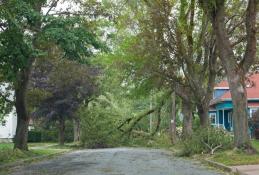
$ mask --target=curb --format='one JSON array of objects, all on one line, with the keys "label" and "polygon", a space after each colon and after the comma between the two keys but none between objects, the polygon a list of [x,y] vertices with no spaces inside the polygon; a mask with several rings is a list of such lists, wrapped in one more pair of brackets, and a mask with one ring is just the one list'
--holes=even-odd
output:
[{"label": "curb", "polygon": [[10,163],[5,163],[7,164],[0,165],[0,172],[9,168],[16,167],[16,166],[20,166],[31,163],[31,162],[38,161],[51,158],[56,157],[56,156],[64,154],[73,151],[71,150],[67,151],[64,151],[60,152],[47,155],[39,156],[26,159]]},{"label": "curb", "polygon": [[208,159],[203,159],[203,163],[204,162],[215,168],[220,169],[227,172],[233,173],[237,175],[248,175],[246,174],[241,172],[235,168],[232,168],[221,163],[215,162]]}]

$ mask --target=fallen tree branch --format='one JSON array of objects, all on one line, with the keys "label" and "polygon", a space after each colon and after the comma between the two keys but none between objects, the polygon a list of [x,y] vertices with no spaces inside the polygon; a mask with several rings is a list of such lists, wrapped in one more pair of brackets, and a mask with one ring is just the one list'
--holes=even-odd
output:
[{"label": "fallen tree branch", "polygon": [[141,113],[135,117],[134,116],[135,120],[130,120],[133,122],[130,122],[130,124],[128,128],[124,131],[124,134],[130,133],[138,122],[144,117],[156,111],[158,109],[154,108],[152,109],[151,109],[142,113]]},{"label": "fallen tree branch", "polygon": [[217,146],[210,145],[204,141],[202,139],[202,143],[204,143],[207,148],[209,148],[211,156],[212,155],[214,155],[214,152],[218,149],[222,147],[222,144],[216,145]]},{"label": "fallen tree branch", "polygon": [[121,129],[125,124],[130,122],[133,118],[128,118],[122,122],[117,128],[119,130],[123,132],[125,131]]},{"label": "fallen tree branch", "polygon": [[[159,128],[161,121],[161,110],[164,104],[165,100],[171,93],[171,91],[169,91],[169,92],[165,94],[162,98],[162,99],[158,105],[153,108],[138,114],[136,116],[128,118],[121,123],[117,128],[118,130],[122,131],[124,135],[127,134],[131,133],[134,128],[140,120],[144,118],[146,116],[150,114],[156,112],[154,111],[158,111],[158,122],[155,131],[150,135],[154,134],[153,135],[159,130]],[[129,125],[124,131],[122,128],[125,124],[129,124]]]},{"label": "fallen tree branch", "polygon": [[151,136],[154,136],[158,131],[160,127],[161,121],[161,113],[162,107],[164,104],[162,101],[162,105],[158,108],[157,119],[157,123],[156,128],[151,134]]}]

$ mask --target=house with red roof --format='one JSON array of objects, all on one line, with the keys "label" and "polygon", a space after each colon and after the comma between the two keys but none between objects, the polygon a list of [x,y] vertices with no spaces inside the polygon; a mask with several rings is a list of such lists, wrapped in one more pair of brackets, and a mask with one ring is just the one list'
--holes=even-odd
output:
[{"label": "house with red roof", "polygon": [[[227,80],[223,80],[214,87],[213,99],[211,100],[209,114],[211,122],[211,125],[218,127],[221,127],[229,131],[233,131],[233,107],[229,86]],[[259,73],[253,73],[255,74],[250,74],[247,78],[246,83],[247,97],[247,101],[248,117],[252,117],[253,113],[258,109],[259,109]]]}]

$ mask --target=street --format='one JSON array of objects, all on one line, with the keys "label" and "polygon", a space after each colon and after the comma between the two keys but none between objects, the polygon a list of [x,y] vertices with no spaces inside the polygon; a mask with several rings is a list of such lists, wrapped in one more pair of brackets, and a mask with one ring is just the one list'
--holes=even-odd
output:
[{"label": "street", "polygon": [[169,152],[164,150],[156,149],[132,148],[115,148],[111,149],[83,150],[72,152],[53,159],[35,163],[22,167],[18,167],[12,170],[12,175],[220,175],[220,173],[209,169],[201,165],[197,162],[176,157],[175,157]]}]

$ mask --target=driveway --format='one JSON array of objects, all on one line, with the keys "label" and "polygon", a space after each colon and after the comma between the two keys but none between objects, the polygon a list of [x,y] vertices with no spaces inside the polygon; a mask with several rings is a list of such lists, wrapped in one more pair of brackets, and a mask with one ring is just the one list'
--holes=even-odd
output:
[{"label": "driveway", "polygon": [[29,166],[15,168],[10,174],[15,175],[220,175],[220,173],[207,168],[201,165],[197,162],[176,157],[175,157],[169,152],[164,150],[156,149],[128,148],[115,148],[113,149],[82,150],[81,150],[65,154],[54,159],[44,161],[27,165]]}]

